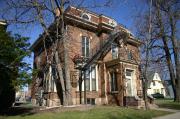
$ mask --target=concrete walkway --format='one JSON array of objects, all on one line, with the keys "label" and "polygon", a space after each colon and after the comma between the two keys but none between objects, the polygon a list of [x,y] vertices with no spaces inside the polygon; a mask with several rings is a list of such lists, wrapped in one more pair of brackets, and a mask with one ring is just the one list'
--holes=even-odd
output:
[{"label": "concrete walkway", "polygon": [[167,115],[163,116],[154,118],[152,119],[180,119],[180,110],[176,110],[164,108],[154,108],[155,110],[159,110],[164,111],[175,112],[172,114]]},{"label": "concrete walkway", "polygon": [[180,112],[175,112],[177,113],[167,115],[165,116],[158,117],[156,118],[152,118],[155,119],[180,119]]}]

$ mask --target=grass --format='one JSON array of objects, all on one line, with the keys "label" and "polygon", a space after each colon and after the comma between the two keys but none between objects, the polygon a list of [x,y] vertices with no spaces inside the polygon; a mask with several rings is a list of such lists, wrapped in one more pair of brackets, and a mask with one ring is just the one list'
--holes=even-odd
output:
[{"label": "grass", "polygon": [[104,106],[100,106],[102,107],[95,107],[87,111],[75,111],[57,112],[59,111],[53,112],[42,112],[35,114],[26,115],[8,116],[0,116],[0,119],[150,119],[153,117],[161,116],[163,115],[170,114],[169,112],[153,110],[147,110],[149,111],[133,109],[116,107]]},{"label": "grass", "polygon": [[171,99],[156,99],[155,102],[159,107],[173,109],[180,110],[180,103],[176,102],[175,102]]}]

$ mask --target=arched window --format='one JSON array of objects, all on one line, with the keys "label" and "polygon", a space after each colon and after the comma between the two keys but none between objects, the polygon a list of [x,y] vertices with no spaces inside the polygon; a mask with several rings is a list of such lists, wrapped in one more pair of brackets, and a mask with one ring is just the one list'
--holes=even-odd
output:
[{"label": "arched window", "polygon": [[83,13],[81,17],[85,20],[91,21],[90,20],[90,15],[86,14],[88,13]]}]

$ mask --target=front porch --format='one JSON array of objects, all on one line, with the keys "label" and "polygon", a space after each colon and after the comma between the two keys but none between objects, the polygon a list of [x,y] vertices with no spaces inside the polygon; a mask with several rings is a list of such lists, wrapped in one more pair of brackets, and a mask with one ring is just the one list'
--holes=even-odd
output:
[{"label": "front porch", "polygon": [[144,107],[144,103],[142,91],[142,86],[141,81],[139,77],[139,73],[138,64],[132,61],[128,61],[118,58],[104,63],[104,75],[100,75],[105,79],[105,89],[106,95],[108,102],[108,104],[115,104],[121,106],[131,106],[141,108],[139,107]]}]

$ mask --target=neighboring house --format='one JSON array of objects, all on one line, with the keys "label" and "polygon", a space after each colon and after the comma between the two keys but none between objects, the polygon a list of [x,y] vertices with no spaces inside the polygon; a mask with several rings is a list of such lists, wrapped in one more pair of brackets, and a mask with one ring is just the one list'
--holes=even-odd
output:
[{"label": "neighboring house", "polygon": [[21,90],[20,91],[16,91],[16,102],[26,102],[26,92]]},{"label": "neighboring house", "polygon": [[155,72],[149,72],[148,75],[148,90],[147,91],[148,95],[159,93],[164,95],[165,97],[166,95],[166,90],[161,79],[161,78],[157,72],[153,73]]},{"label": "neighboring house", "polygon": [[[77,67],[75,62],[79,57],[87,59],[84,67],[88,68],[85,73],[86,79],[86,99],[88,104],[95,104],[99,105],[108,104],[114,104],[122,106],[141,106],[143,101],[141,93],[142,91],[139,68],[139,47],[141,42],[134,37],[128,30],[119,24],[113,19],[109,17],[104,15],[100,15],[87,10],[78,9],[74,7],[70,6],[65,10],[64,17],[66,26],[66,32],[68,37],[69,43],[67,47],[68,51],[68,67],[70,71],[71,83],[71,90],[73,105],[80,104],[80,101],[78,81],[80,77],[80,71],[75,67]],[[57,91],[56,82],[52,75],[53,71],[53,66],[48,69],[45,68],[46,64],[45,51],[43,50],[43,46],[42,35],[31,47],[34,53],[34,68],[40,70],[38,77],[34,77],[31,92],[32,97],[32,101],[34,104],[38,104],[38,100],[40,99],[44,106],[56,106],[62,104]],[[126,45],[124,45],[120,42],[123,38],[118,34],[125,33],[129,35],[126,38]],[[82,89],[82,94],[84,91],[84,80],[83,82]],[[83,94],[82,95],[82,101],[84,99]],[[52,48],[49,46],[48,51]],[[52,24],[49,28],[53,28]]]}]

